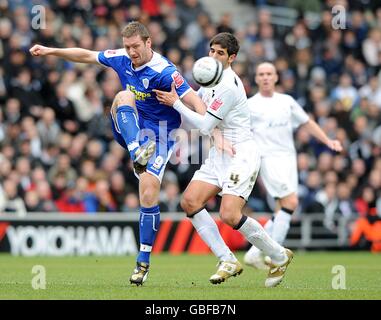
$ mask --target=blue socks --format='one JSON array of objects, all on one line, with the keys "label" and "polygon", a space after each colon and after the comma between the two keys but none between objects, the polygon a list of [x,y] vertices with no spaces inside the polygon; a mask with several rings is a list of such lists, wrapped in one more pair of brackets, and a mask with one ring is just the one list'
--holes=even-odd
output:
[{"label": "blue socks", "polygon": [[139,234],[140,236],[140,250],[137,258],[137,262],[144,262],[149,264],[150,260],[150,256],[157,231],[158,231],[160,222],[160,214],[159,205],[149,208],[141,207],[140,214]]},{"label": "blue socks", "polygon": [[122,136],[126,144],[130,154],[132,160],[133,158],[134,160],[136,151],[139,147],[139,133],[140,129],[137,116],[132,106],[127,106],[122,106],[118,107],[116,115],[117,128]]}]

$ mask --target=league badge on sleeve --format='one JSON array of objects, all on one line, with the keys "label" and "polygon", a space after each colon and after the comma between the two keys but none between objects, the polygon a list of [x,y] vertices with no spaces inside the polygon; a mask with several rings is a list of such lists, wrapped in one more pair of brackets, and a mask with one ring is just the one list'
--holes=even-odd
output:
[{"label": "league badge on sleeve", "polygon": [[171,76],[175,84],[176,89],[180,87],[184,82],[184,79],[181,74],[177,71],[175,71]]},{"label": "league badge on sleeve", "polygon": [[115,50],[106,50],[104,53],[105,57],[108,58],[116,55],[117,53],[117,51]]},{"label": "league badge on sleeve", "polygon": [[210,106],[211,109],[215,111],[218,111],[221,106],[223,105],[223,101],[219,98],[218,98],[214,100]]}]

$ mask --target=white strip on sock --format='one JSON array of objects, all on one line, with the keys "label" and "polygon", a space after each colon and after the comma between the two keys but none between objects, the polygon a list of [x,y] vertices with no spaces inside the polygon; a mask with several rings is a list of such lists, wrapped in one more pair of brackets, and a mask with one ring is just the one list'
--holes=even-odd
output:
[{"label": "white strip on sock", "polygon": [[237,230],[242,234],[243,234],[248,241],[253,245],[259,249],[263,251],[264,254],[270,256],[274,264],[280,264],[284,263],[287,259],[287,257],[285,253],[285,249],[271,238],[260,224],[255,220],[253,218],[247,217],[246,222]]},{"label": "white strip on sock", "polygon": [[143,244],[140,244],[140,251],[145,252],[151,252],[152,250],[152,246],[147,245]]},{"label": "white strip on sock", "polygon": [[192,217],[190,220],[198,233],[203,240],[208,246],[215,255],[222,261],[230,261],[234,262],[238,260],[237,259],[225,243],[220,234],[217,225],[205,208]]},{"label": "white strip on sock", "polygon": [[291,216],[290,214],[282,210],[279,210],[275,215],[272,231],[271,235],[274,240],[280,244],[283,245],[284,242],[286,238],[289,228],[290,228]]}]

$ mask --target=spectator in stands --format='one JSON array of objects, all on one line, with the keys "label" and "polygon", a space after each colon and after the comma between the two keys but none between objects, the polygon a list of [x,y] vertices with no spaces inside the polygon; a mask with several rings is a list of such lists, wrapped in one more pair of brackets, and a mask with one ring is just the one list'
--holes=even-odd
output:
[{"label": "spectator in stands", "polygon": [[36,185],[36,189],[39,200],[39,202],[38,206],[41,212],[58,212],[58,210],[53,200],[52,191],[50,186],[48,182],[46,181],[41,181]]},{"label": "spectator in stands", "polygon": [[85,211],[90,214],[93,214],[99,212],[112,212],[116,211],[116,204],[113,199],[110,190],[110,185],[106,179],[101,179],[96,181],[95,188],[93,192],[88,192],[84,197],[84,201]]},{"label": "spectator in stands", "polygon": [[339,85],[333,89],[331,96],[332,101],[333,100],[337,100],[341,102],[343,106],[346,111],[352,110],[353,107],[359,102],[359,98],[358,93],[355,87],[352,86],[352,80],[350,76],[351,75],[344,73],[346,74],[344,74],[340,76]]},{"label": "spectator in stands", "polygon": [[321,209],[324,213],[324,219],[323,223],[326,228],[333,232],[337,230],[334,221],[335,216],[338,206],[338,200],[336,194],[336,183],[327,183],[322,190],[321,190],[316,194],[316,198],[317,202],[321,205]]},{"label": "spectator in stands", "polygon": [[347,218],[355,217],[357,216],[355,207],[354,202],[351,198],[351,191],[348,185],[344,182],[340,182],[337,186],[337,190],[338,206],[336,212]]},{"label": "spectator in stands", "polygon": [[16,215],[21,217],[26,215],[26,211],[25,204],[22,198],[18,196],[17,187],[17,183],[9,179],[4,181],[3,188],[0,188],[0,212],[9,213],[13,213]]},{"label": "spectator in stands", "polygon": [[138,213],[139,211],[139,200],[138,196],[135,192],[131,192],[127,194],[124,200],[124,204],[122,208],[122,212],[131,212]]},{"label": "spectator in stands", "polygon": [[115,170],[109,175],[110,185],[110,190],[113,200],[116,204],[118,211],[122,211],[122,210],[127,192],[127,187],[124,178],[123,173],[120,171]]},{"label": "spectator in stands", "polygon": [[63,188],[59,197],[55,203],[59,211],[65,213],[85,213],[85,203],[83,197],[83,195],[78,188],[75,182],[70,182]]},{"label": "spectator in stands", "polygon": [[171,181],[173,182],[166,182],[163,186],[163,188],[160,199],[161,203],[160,208],[161,212],[181,212],[182,210],[180,204],[180,200],[181,200],[179,192],[180,190],[178,185],[177,182]]},{"label": "spectator in stands", "polygon": [[354,202],[355,208],[359,215],[360,216],[365,217],[370,216],[374,216],[377,214],[376,201],[376,196],[375,191],[372,187],[368,186],[364,186],[361,191],[360,196],[356,198]]}]

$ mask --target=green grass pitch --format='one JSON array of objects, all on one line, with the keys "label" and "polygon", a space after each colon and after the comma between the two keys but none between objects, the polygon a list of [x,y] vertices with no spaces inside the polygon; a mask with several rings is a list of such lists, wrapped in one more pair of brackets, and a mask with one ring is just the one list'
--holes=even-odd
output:
[{"label": "green grass pitch", "polygon": [[[0,299],[83,299],[174,300],[208,300],[299,299],[381,299],[381,255],[364,252],[295,252],[295,256],[283,281],[278,287],[269,289],[264,287],[266,273],[246,266],[242,274],[219,285],[213,285],[208,282],[209,276],[215,272],[216,258],[211,255],[186,255],[172,256],[168,254],[154,255],[151,259],[151,269],[147,282],[139,287],[129,284],[129,276],[134,267],[134,257],[24,257],[15,257],[5,254],[0,254]],[[46,271],[46,289],[33,290],[32,279],[36,274],[32,274],[33,265],[43,265]],[[333,278],[338,275],[331,270],[336,264],[345,267],[345,289],[337,290],[332,288]],[[242,262],[243,253],[236,254]]]}]

